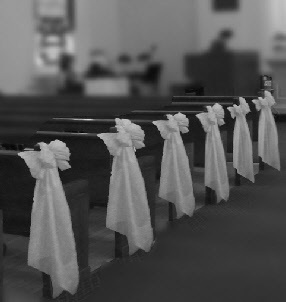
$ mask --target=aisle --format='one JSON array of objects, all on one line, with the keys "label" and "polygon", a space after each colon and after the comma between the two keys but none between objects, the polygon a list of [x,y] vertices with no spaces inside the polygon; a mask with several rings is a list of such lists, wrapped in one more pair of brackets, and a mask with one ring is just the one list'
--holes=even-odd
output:
[{"label": "aisle", "polygon": [[286,123],[278,125],[280,140],[280,148],[282,163],[282,173],[269,168],[257,176],[255,184],[248,183],[232,189],[230,198],[230,202],[202,208],[195,213],[194,217],[180,220],[172,225],[158,240],[152,252],[138,261],[113,264],[101,271],[101,285],[94,294],[86,301],[123,302],[159,301],[230,302],[282,302],[286,301],[286,290],[285,286],[286,274],[286,158]]}]

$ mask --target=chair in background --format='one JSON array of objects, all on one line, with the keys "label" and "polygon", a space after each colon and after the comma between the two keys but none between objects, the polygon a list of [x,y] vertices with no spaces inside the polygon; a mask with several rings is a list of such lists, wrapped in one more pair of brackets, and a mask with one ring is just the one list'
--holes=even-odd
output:
[{"label": "chair in background", "polygon": [[143,74],[142,79],[142,83],[151,89],[151,92],[156,93],[158,93],[159,89],[159,85],[162,71],[162,67],[163,67],[161,63],[151,63],[147,68],[145,74]]}]

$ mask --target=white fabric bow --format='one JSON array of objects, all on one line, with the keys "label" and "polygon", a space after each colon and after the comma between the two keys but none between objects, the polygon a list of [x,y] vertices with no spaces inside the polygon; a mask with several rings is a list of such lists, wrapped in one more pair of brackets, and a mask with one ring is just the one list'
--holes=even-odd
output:
[{"label": "white fabric bow", "polygon": [[229,107],[227,108],[230,112],[231,116],[233,119],[237,117],[244,116],[250,112],[250,108],[248,104],[245,99],[246,98],[240,97],[239,98],[240,105],[233,105],[233,107]]},{"label": "white fabric bow", "polygon": [[162,120],[153,122],[157,127],[165,141],[161,166],[161,173],[159,193],[159,197],[175,204],[177,214],[177,218],[179,218],[185,214],[189,216],[192,216],[195,209],[195,200],[193,192],[193,187],[191,173],[189,165],[189,161],[186,152],[180,133],[188,133],[188,129],[189,121],[184,114],[179,113],[175,115],[167,115],[169,121]]},{"label": "white fabric bow", "polygon": [[57,297],[64,289],[72,294],[76,293],[79,281],[79,273],[74,235],[72,228],[71,216],[69,208],[59,175],[58,169],[63,170],[70,168],[68,161],[70,156],[69,150],[63,142],[56,140],[49,144],[39,143],[41,151],[27,151],[19,153],[19,157],[23,158],[30,170],[33,177],[36,178],[36,184],[34,192],[34,200],[31,218],[31,226],[28,256],[28,265],[29,265],[51,276],[53,290],[53,298]]},{"label": "white fabric bow", "polygon": [[121,134],[127,134],[127,132],[130,136],[130,139],[132,143],[132,145],[135,149],[139,149],[145,147],[145,145],[143,142],[145,137],[145,133],[144,132],[139,125],[137,125],[131,122],[130,120],[126,119],[121,119],[117,118],[115,119],[117,131]]},{"label": "white fabric bow", "polygon": [[272,113],[271,108],[275,103],[275,101],[273,97],[269,91],[265,91],[265,98],[261,98],[251,101],[255,104],[257,111],[260,111],[259,123],[258,144],[258,154],[260,158],[261,156],[262,161],[275,168],[280,171],[280,158],[278,142],[278,136],[276,124]]},{"label": "white fabric bow", "polygon": [[103,137],[101,133],[97,136],[101,138],[102,140],[104,136],[104,141],[111,155],[116,156],[120,155],[124,147],[132,147],[136,152],[136,149],[140,149],[145,147],[144,141],[145,135],[144,131],[142,130],[140,126],[133,123],[129,120],[116,118],[115,120],[116,124],[115,126],[118,132],[119,133],[104,133]]},{"label": "white fabric bow", "polygon": [[220,104],[216,103],[212,106],[213,107],[208,106],[208,110],[211,110],[212,108],[212,112],[215,114],[217,121],[218,125],[221,126],[225,124],[224,119],[224,110],[222,106]]},{"label": "white fabric bow", "polygon": [[237,172],[239,174],[253,182],[254,182],[253,158],[252,143],[248,125],[246,120],[245,115],[250,112],[249,106],[244,98],[239,97],[240,106],[235,105],[227,108],[230,112],[232,117],[236,119],[234,128],[233,145],[233,165]]},{"label": "white fabric bow", "polygon": [[213,105],[215,106],[207,106],[208,112],[204,113],[197,114],[196,116],[200,121],[206,133],[205,161],[205,185],[215,191],[217,198],[217,202],[223,200],[227,201],[229,197],[229,184],[227,172],[226,162],[224,150],[218,126],[224,124],[223,116],[224,118],[224,112],[222,106],[218,104]]},{"label": "white fabric bow", "polygon": [[169,114],[167,115],[168,121],[163,121],[158,124],[157,122],[153,122],[158,128],[163,139],[170,139],[171,137],[171,133],[180,132],[185,133],[189,132],[188,128],[189,124],[189,121],[184,114],[180,113],[174,115],[174,116]]},{"label": "white fabric bow", "polygon": [[134,148],[138,149],[144,147],[143,139],[145,134],[139,125],[134,124],[127,120],[116,119],[116,126],[119,132],[117,133],[103,133],[98,135],[104,142],[110,152],[114,157],[112,167],[112,172],[110,180],[109,193],[109,200],[107,210],[106,226],[110,229],[126,236],[127,236],[129,247],[129,254],[135,253],[138,249],[142,249],[148,252],[151,248],[153,241],[153,232],[151,224],[150,211],[148,204],[147,195],[145,185],[137,159],[135,155]]}]

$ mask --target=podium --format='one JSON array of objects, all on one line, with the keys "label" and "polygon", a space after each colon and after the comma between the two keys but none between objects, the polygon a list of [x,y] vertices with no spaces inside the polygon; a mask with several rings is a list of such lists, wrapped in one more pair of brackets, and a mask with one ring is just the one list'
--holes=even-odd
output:
[{"label": "podium", "polygon": [[285,85],[286,79],[286,56],[284,60],[284,58],[275,58],[268,60],[268,62],[271,68],[271,74],[273,78],[274,87],[274,97],[277,103],[277,104],[286,105],[286,89]]},{"label": "podium", "polygon": [[245,95],[256,95],[259,88],[259,55],[255,52],[233,52],[226,50],[224,51],[211,52],[211,51],[201,54],[186,54],[185,61],[186,75],[191,79],[199,83],[204,87],[205,95],[214,96]]}]

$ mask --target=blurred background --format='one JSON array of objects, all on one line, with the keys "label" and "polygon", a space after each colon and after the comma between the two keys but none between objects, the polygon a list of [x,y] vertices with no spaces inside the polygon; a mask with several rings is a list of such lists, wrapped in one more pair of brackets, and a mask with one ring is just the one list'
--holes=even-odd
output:
[{"label": "blurred background", "polygon": [[286,72],[286,0],[280,0],[49,0],[0,0],[0,91],[4,94],[50,94],[61,93],[94,95],[99,94],[145,95],[154,94],[166,95],[183,93],[187,89],[193,89],[198,94],[203,93],[216,95],[243,94],[254,95],[259,85],[257,76],[265,74],[272,75],[279,82]]}]

